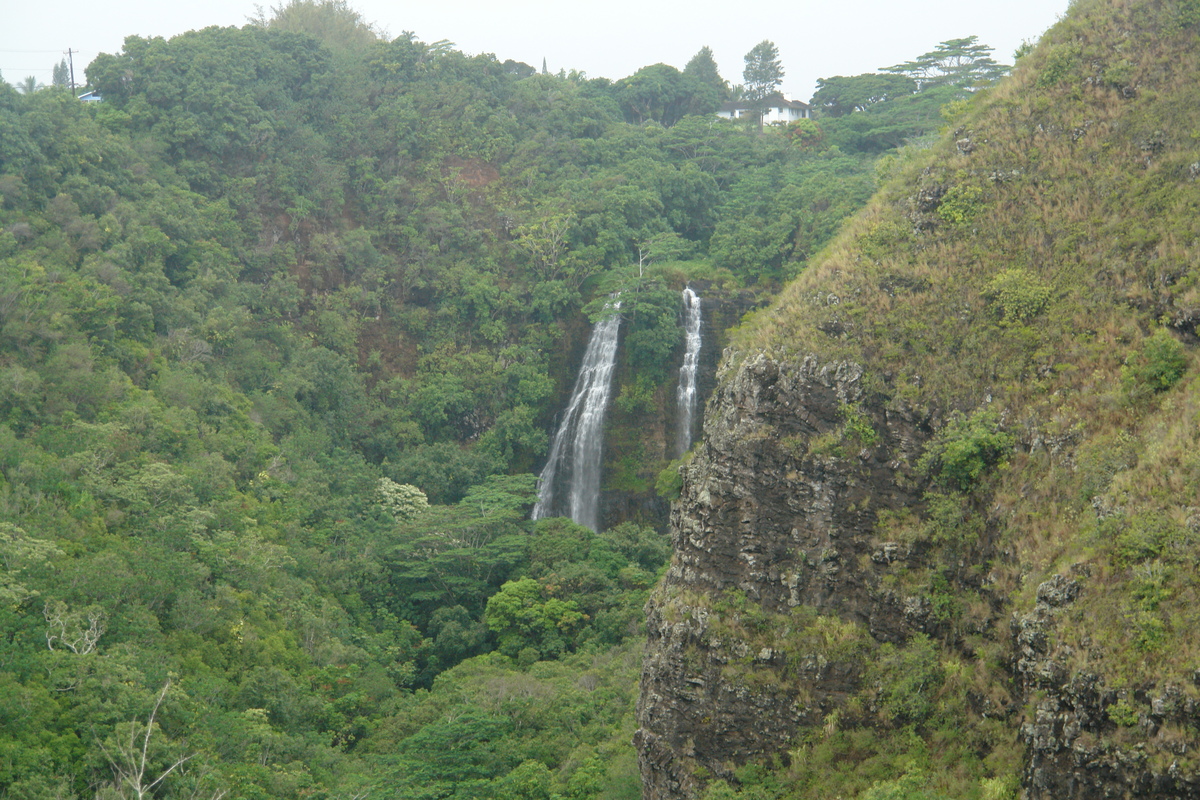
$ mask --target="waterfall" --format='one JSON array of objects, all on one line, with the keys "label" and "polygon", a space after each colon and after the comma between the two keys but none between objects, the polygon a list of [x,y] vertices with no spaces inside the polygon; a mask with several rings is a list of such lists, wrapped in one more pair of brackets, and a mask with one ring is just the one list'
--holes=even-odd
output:
[{"label": "waterfall", "polygon": [[683,302],[685,337],[685,352],[677,392],[678,420],[677,440],[679,455],[685,453],[691,447],[693,422],[697,396],[696,382],[698,359],[701,346],[701,299],[689,286],[683,290]]},{"label": "waterfall", "polygon": [[599,502],[603,422],[609,401],[618,343],[620,302],[613,297],[606,306],[607,315],[595,325],[569,402],[551,444],[549,459],[539,477],[539,495],[531,516],[534,520],[554,516],[568,516],[577,523],[597,531],[599,520]]}]

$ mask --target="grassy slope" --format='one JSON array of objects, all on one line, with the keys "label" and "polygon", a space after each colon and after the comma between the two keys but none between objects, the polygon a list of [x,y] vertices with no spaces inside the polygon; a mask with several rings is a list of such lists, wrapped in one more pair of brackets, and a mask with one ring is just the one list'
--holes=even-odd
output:
[{"label": "grassy slope", "polygon": [[[815,352],[825,359],[848,358],[864,364],[877,404],[925,408],[938,428],[956,411],[994,410],[1016,445],[1010,455],[973,487],[967,502],[995,545],[978,570],[1010,611],[1028,611],[1039,583],[1058,571],[1086,575],[1080,600],[1060,620],[1056,643],[1069,668],[1099,674],[1108,688],[1129,690],[1122,706],[1111,709],[1113,744],[1138,738],[1136,723],[1149,712],[1149,698],[1133,690],[1174,685],[1193,696],[1192,672],[1200,661],[1195,545],[1200,538],[1200,378],[1195,371],[1200,184],[1200,5],[1193,3],[1080,0],[1002,86],[957,109],[946,135],[931,149],[895,161],[892,177],[873,201],[776,302],[745,325],[734,342],[740,358],[760,351]],[[925,509],[889,524],[880,537],[928,541],[938,524]],[[954,633],[959,637],[994,615],[985,603],[964,594],[955,603]],[[1002,622],[968,645],[995,660],[1009,633]],[[1004,671],[976,663],[968,673],[974,680],[1001,681]],[[934,548],[935,568],[948,569],[954,548]],[[821,736],[815,735],[804,757],[819,758]],[[1185,369],[1181,379],[1169,385],[1172,359]],[[863,757],[844,741],[841,757]],[[1166,735],[1194,739],[1195,731],[1179,730]],[[794,780],[812,771],[792,765]],[[957,657],[946,654],[943,677]],[[953,692],[947,677],[941,700]]]}]

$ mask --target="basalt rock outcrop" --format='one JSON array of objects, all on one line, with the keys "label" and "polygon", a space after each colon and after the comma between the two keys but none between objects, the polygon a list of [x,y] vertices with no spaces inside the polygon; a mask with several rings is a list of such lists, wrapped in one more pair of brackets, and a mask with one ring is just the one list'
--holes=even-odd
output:
[{"label": "basalt rock outcrop", "polygon": [[[649,631],[636,738],[647,800],[698,799],[715,780],[744,785],[747,763],[816,784],[812,757],[831,753],[828,772],[884,752],[914,754],[906,766],[875,759],[870,777],[847,776],[831,790],[788,789],[788,797],[858,796],[878,784],[884,796],[941,769],[941,794],[1030,800],[1200,797],[1200,510],[1200,348],[1194,323],[1200,302],[1200,186],[1195,135],[1200,128],[1200,7],[1192,0],[1075,0],[1069,13],[1017,67],[1009,81],[964,103],[942,141],[903,156],[874,199],[771,305],[733,337],[672,517],[673,561],[648,605]],[[950,741],[962,750],[941,761]]]},{"label": "basalt rock outcrop", "polygon": [[[1200,703],[1180,686],[1168,684],[1130,691],[1107,686],[1104,677],[1091,669],[1074,667],[1078,655],[1070,645],[1054,642],[1058,616],[1069,611],[1080,595],[1087,570],[1076,576],[1056,575],[1039,585],[1033,610],[1012,616],[1013,673],[1032,709],[1019,734],[1030,750],[1023,780],[1028,800],[1149,797],[1181,799],[1200,797],[1200,777],[1188,760],[1194,744],[1183,732],[1200,728]],[[1093,656],[1095,670],[1103,669],[1103,653]],[[1129,732],[1122,737],[1115,736],[1119,724],[1125,723]]]},{"label": "basalt rock outcrop", "polygon": [[[918,502],[914,481],[905,479],[928,431],[928,422],[915,413],[894,410],[871,413],[880,441],[843,458],[812,447],[821,436],[840,447],[845,408],[864,402],[863,368],[851,362],[822,363],[813,357],[782,359],[760,354],[738,365],[710,404],[703,445],[685,471],[685,486],[672,515],[674,558],[649,616],[650,647],[644,668],[637,737],[647,798],[695,797],[704,785],[697,775],[728,776],[733,767],[784,750],[799,726],[816,723],[858,684],[857,664],[830,659],[825,653],[754,648],[752,639],[729,631],[718,607],[725,595],[779,615],[803,607],[861,622],[880,640],[904,640],[917,602],[882,588],[875,574],[881,563],[905,557],[901,546],[874,540],[876,512]],[[780,676],[781,680],[729,680],[731,663],[743,677],[746,671]]]},{"label": "basalt rock outcrop", "polygon": [[[927,416],[868,395],[861,366],[847,361],[823,363],[813,355],[788,358],[761,353],[739,361],[730,359],[719,390],[710,403],[702,446],[685,470],[685,486],[672,514],[673,562],[648,608],[649,647],[645,658],[636,737],[646,800],[700,797],[711,778],[733,779],[742,764],[786,759],[796,735],[818,727],[863,687],[863,664],[802,636],[790,646],[764,646],[755,625],[775,625],[801,614],[820,614],[858,625],[877,642],[901,643],[918,633],[939,633],[927,596],[898,593],[882,577],[895,565],[920,564],[926,555],[911,544],[879,539],[879,513],[921,506],[923,484],[914,466],[935,425]],[[1004,719],[1027,752],[1021,783],[1025,800],[1149,797],[1175,800],[1200,796],[1200,777],[1190,759],[1200,725],[1199,669],[1191,687],[1150,683],[1133,690],[1105,685],[1106,655],[1100,648],[1084,657],[1059,636],[1060,621],[1087,602],[1091,569],[1081,564],[1038,583],[1027,611],[997,596],[984,631],[1009,654],[1004,689],[1015,699],[985,712]],[[847,407],[868,418],[878,437],[867,447],[846,434]],[[972,555],[978,561],[1005,556],[992,540]]]}]

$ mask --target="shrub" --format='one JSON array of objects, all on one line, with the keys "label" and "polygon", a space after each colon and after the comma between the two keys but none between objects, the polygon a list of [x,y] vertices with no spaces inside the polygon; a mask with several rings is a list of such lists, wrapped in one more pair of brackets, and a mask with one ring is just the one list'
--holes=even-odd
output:
[{"label": "shrub", "polygon": [[1126,698],[1121,698],[1115,703],[1108,707],[1107,712],[1109,719],[1117,725],[1123,727],[1131,727],[1136,725],[1139,720],[1138,710],[1131,705]]},{"label": "shrub", "polygon": [[1168,553],[1173,545],[1185,543],[1188,539],[1186,530],[1175,522],[1167,513],[1160,511],[1146,511],[1127,518],[1116,516],[1104,520],[1100,526],[1101,535],[1113,543],[1112,559],[1115,566],[1124,567],[1146,562]]},{"label": "shrub", "polygon": [[1132,641],[1135,648],[1142,653],[1149,653],[1159,650],[1168,642],[1168,629],[1162,620],[1152,613],[1144,611],[1136,611],[1126,616],[1126,620],[1132,629],[1133,637]]},{"label": "shrub", "polygon": [[1002,324],[1020,324],[1041,312],[1051,297],[1051,288],[1024,269],[1015,268],[1002,271],[989,283],[984,292],[984,296],[999,314]]},{"label": "shrub", "polygon": [[1078,43],[1071,42],[1057,43],[1050,49],[1046,60],[1038,74],[1036,84],[1039,89],[1052,86],[1067,79],[1079,66],[1081,55],[1081,49]]},{"label": "shrub", "polygon": [[874,428],[869,417],[863,412],[858,404],[846,404],[839,409],[844,421],[845,438],[853,440],[862,448],[871,448],[879,442],[879,434]]},{"label": "shrub", "polygon": [[1005,775],[980,780],[981,800],[1016,800],[1019,794],[1020,782],[1018,777],[1014,775]]},{"label": "shrub", "polygon": [[946,487],[968,492],[988,468],[1000,462],[1013,443],[1012,436],[1000,430],[998,414],[990,411],[979,411],[968,417],[957,411],[928,446],[917,464],[921,470]]},{"label": "shrub", "polygon": [[655,490],[659,497],[669,501],[677,500],[681,495],[684,482],[682,467],[690,460],[691,452],[678,459],[673,460],[663,469],[659,472],[655,482]]},{"label": "shrub", "polygon": [[860,796],[862,800],[945,800],[945,796],[929,788],[930,777],[916,766],[911,766],[903,775],[896,779],[884,781],[878,781],[873,784]]},{"label": "shrub", "polygon": [[887,642],[881,646],[875,659],[868,669],[868,681],[878,684],[880,693],[880,710],[894,724],[920,724],[935,710],[934,698],[943,681],[943,671],[937,648],[931,639],[924,634],[916,634],[902,648]]},{"label": "shrub", "polygon": [[1159,328],[1143,342],[1142,349],[1127,358],[1121,372],[1121,383],[1131,400],[1135,401],[1170,388],[1180,380],[1187,368],[1187,355],[1182,344],[1163,328]]},{"label": "shrub", "polygon": [[1116,474],[1137,465],[1140,444],[1138,439],[1124,430],[1107,435],[1097,436],[1082,444],[1077,452],[1075,462],[1076,473],[1079,477],[1079,499],[1086,503],[1107,490]]},{"label": "shrub", "polygon": [[956,491],[944,492],[931,491],[924,494],[926,505],[926,518],[923,531],[930,541],[938,545],[953,547],[975,544],[983,528],[982,519],[973,513],[968,496]]},{"label": "shrub", "polygon": [[963,224],[972,220],[982,209],[984,191],[978,186],[960,185],[952,187],[946,191],[937,210],[938,216],[944,221],[951,224]]}]

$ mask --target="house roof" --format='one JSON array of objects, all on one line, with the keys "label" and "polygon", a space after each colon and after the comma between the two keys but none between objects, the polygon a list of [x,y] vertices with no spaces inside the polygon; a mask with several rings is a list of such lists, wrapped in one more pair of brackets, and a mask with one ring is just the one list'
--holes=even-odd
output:
[{"label": "house roof", "polygon": [[[774,94],[767,99],[766,108],[773,108],[802,110],[811,109],[810,105],[800,101],[789,100],[780,94]],[[732,112],[740,110],[752,110],[758,107],[749,101],[742,100],[738,101],[729,101],[722,103],[718,110],[720,112]]]}]

